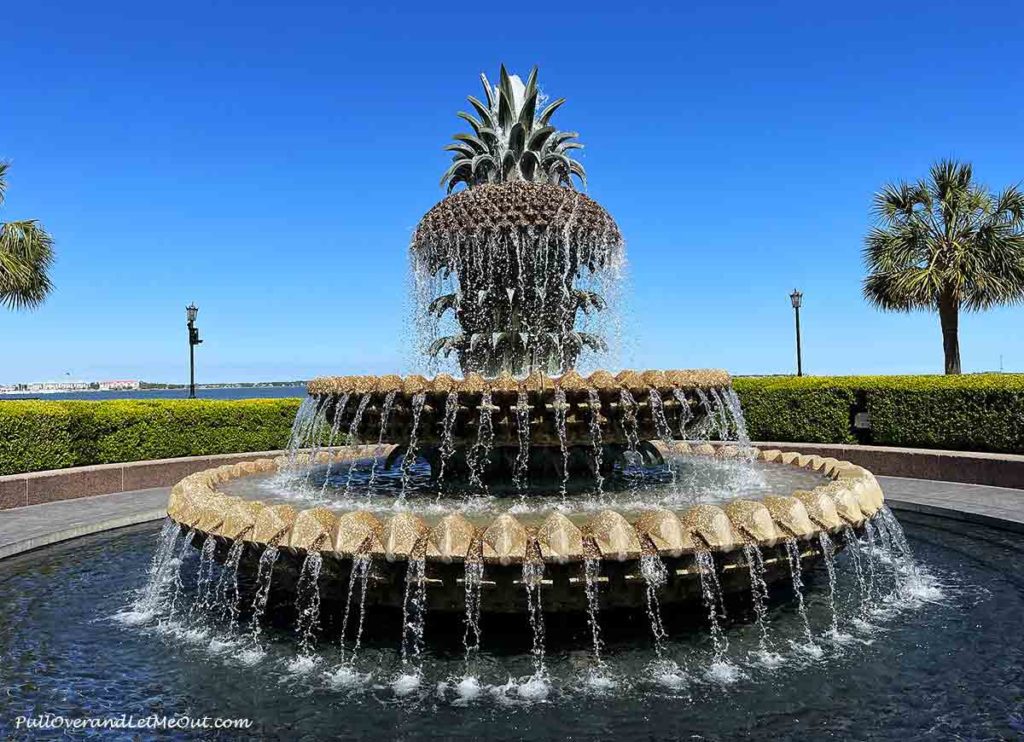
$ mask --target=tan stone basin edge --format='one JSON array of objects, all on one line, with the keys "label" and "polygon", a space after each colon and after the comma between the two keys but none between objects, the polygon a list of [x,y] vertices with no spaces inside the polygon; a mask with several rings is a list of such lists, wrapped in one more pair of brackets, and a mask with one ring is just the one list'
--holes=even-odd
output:
[{"label": "tan stone basin edge", "polygon": [[[772,464],[792,466],[820,473],[829,480],[809,491],[796,491],[790,496],[768,496],[760,500],[737,499],[723,505],[697,504],[678,512],[654,507],[639,514],[632,522],[613,509],[602,510],[581,527],[554,511],[537,527],[528,527],[506,512],[484,527],[475,526],[459,512],[449,513],[432,527],[412,512],[400,512],[383,521],[369,511],[352,511],[339,514],[321,506],[300,510],[288,504],[271,505],[221,493],[217,485],[240,477],[277,471],[293,462],[282,456],[219,466],[186,476],[172,488],[167,510],[170,517],[181,525],[213,536],[305,551],[316,550],[351,557],[366,553],[391,560],[414,558],[443,561],[481,561],[504,564],[535,560],[554,562],[578,561],[586,558],[635,559],[646,553],[676,556],[701,550],[732,551],[750,543],[769,546],[791,538],[805,539],[861,525],[883,506],[883,494],[873,474],[862,467],[833,458],[774,450],[751,449],[758,460]],[[744,455],[735,445],[673,445],[677,453],[725,458]],[[314,455],[314,463],[325,464],[371,456],[375,446],[357,446]],[[295,463],[308,466],[311,454],[300,454]]]}]

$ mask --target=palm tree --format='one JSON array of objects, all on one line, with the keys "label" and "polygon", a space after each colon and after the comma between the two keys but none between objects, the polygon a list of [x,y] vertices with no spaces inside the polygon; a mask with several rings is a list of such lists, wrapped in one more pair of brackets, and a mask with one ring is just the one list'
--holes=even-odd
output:
[{"label": "palm tree", "polygon": [[995,194],[973,180],[972,165],[944,159],[931,166],[928,180],[887,184],[874,198],[873,209],[877,222],[866,238],[864,257],[869,272],[863,283],[864,296],[872,304],[885,311],[933,310],[939,313],[947,374],[961,373],[958,331],[960,310],[977,311],[1024,300],[1024,195],[1015,185]]},{"label": "palm tree", "polygon": [[486,103],[468,95],[468,100],[477,116],[461,111],[457,115],[469,124],[474,133],[454,134],[455,142],[446,146],[446,150],[453,152],[452,163],[441,179],[441,186],[447,186],[449,194],[460,182],[470,187],[484,183],[501,183],[518,180],[536,183],[549,183],[574,187],[573,175],[585,185],[587,175],[582,165],[570,156],[571,151],[584,146],[575,140],[579,135],[575,132],[560,131],[550,124],[551,117],[565,102],[564,97],[553,101],[538,112],[537,107],[542,101],[537,85],[537,66],[533,67],[525,84],[515,75],[510,75],[501,64],[498,85],[493,88],[484,73],[480,75]]},{"label": "palm tree", "polygon": [[[35,219],[0,223],[0,304],[11,309],[29,309],[39,306],[53,288],[48,273],[54,258],[52,238]],[[4,201],[8,163],[0,162],[0,206]]]}]

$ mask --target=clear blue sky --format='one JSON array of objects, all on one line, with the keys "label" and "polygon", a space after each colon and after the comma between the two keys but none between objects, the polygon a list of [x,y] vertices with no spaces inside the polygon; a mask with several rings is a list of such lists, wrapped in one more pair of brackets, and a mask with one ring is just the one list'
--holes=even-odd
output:
[{"label": "clear blue sky", "polygon": [[[792,287],[804,290],[805,368],[812,373],[942,372],[941,341],[935,316],[879,314],[860,299],[861,250],[871,195],[885,180],[918,177],[938,157],[970,159],[984,182],[998,187],[1024,179],[1024,21],[1018,3],[763,3],[569,4],[437,4],[289,4],[45,2],[4,4],[0,59],[0,156],[12,161],[8,198],[0,220],[38,217],[57,239],[56,292],[36,313],[0,312],[0,383],[64,376],[181,381],[188,375],[183,306],[195,300],[205,343],[198,351],[200,381],[250,380],[406,369],[406,247],[418,218],[443,195],[437,184],[448,158],[440,149],[461,126],[455,114],[477,90],[480,71],[495,77],[500,61],[523,73],[536,62],[545,93],[569,98],[555,122],[581,132],[591,194],[616,217],[627,239],[631,270],[632,364],[641,367],[724,367],[736,373],[787,372],[793,368]],[[965,317],[961,328],[964,369],[1024,369],[1024,307]]]}]

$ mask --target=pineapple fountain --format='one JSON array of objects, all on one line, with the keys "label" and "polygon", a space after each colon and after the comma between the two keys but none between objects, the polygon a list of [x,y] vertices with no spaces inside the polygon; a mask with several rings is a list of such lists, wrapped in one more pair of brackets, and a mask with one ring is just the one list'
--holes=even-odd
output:
[{"label": "pineapple fountain", "polygon": [[[586,175],[572,155],[577,134],[558,130],[549,123],[564,98],[543,105],[534,68],[525,83],[502,69],[498,86],[482,76],[484,99],[468,98],[475,114],[459,113],[472,129],[448,146],[454,158],[442,181],[450,194],[427,213],[415,231],[410,249],[419,343],[429,361],[429,375],[316,378],[295,420],[290,451],[280,457],[225,466],[191,475],[174,486],[168,507],[170,521],[154,571],[169,563],[181,544],[201,549],[197,601],[208,610],[217,604],[234,622],[249,621],[258,640],[262,620],[275,611],[292,617],[304,651],[310,651],[328,611],[341,616],[341,641],[358,646],[368,605],[401,609],[403,658],[418,656],[430,612],[460,612],[479,647],[481,613],[520,613],[528,617],[542,672],[544,615],[557,611],[588,616],[596,656],[600,653],[599,611],[614,607],[645,611],[658,642],[661,606],[708,616],[716,648],[725,640],[719,622],[727,593],[753,602],[760,622],[769,586],[785,576],[802,605],[801,571],[810,560],[826,560],[866,531],[897,536],[873,474],[841,460],[751,448],[728,373],[717,371],[576,372],[581,360],[608,347],[593,320],[606,313],[623,261],[623,240],[615,221],[600,205],[575,189]],[[452,360],[461,368],[459,378],[440,371]]]}]

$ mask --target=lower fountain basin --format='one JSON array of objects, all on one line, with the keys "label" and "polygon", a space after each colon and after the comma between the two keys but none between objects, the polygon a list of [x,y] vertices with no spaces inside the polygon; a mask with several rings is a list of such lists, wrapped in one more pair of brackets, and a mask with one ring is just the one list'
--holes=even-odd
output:
[{"label": "lower fountain basin", "polygon": [[699,555],[709,557],[725,589],[750,590],[748,546],[764,555],[766,580],[783,573],[774,566],[786,563],[786,549],[797,549],[804,560],[820,555],[820,535],[858,529],[882,506],[882,492],[868,470],[834,459],[756,450],[744,452],[733,446],[674,444],[672,455],[723,463],[747,455],[763,466],[806,472],[817,485],[787,494],[768,494],[758,499],[736,498],[665,507],[655,499],[647,506],[642,494],[629,502],[575,509],[572,500],[550,508],[528,499],[518,513],[516,500],[492,499],[492,509],[475,512],[458,504],[419,503],[414,499],[386,508],[329,507],[323,504],[302,508],[302,502],[266,501],[229,494],[229,481],[339,464],[364,459],[373,452],[365,447],[348,447],[334,452],[229,465],[188,476],[173,488],[168,508],[169,517],[191,532],[196,543],[214,536],[222,559],[236,540],[255,545],[254,555],[271,546],[277,550],[283,570],[296,576],[310,553],[321,555],[323,579],[348,585],[354,561],[369,561],[367,597],[374,604],[402,606],[411,573],[424,588],[430,608],[464,610],[468,565],[484,565],[479,587],[483,611],[523,611],[524,580],[540,590],[545,611],[586,609],[586,582],[600,582],[605,604],[616,608],[641,606],[651,577],[645,570],[645,560],[657,561],[662,602],[684,602],[700,594]]}]

